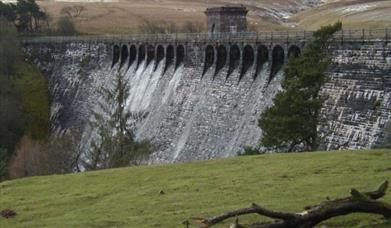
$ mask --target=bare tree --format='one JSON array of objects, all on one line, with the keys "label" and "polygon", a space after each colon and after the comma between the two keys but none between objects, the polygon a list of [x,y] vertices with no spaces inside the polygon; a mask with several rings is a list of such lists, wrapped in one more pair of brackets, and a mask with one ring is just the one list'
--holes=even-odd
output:
[{"label": "bare tree", "polygon": [[75,6],[70,6],[62,8],[60,13],[64,16],[68,17],[72,19],[76,19],[80,17],[85,10],[86,12],[86,8],[84,6],[80,5],[73,5]]},{"label": "bare tree", "polygon": [[44,20],[44,29],[43,29],[45,33],[51,34],[53,31],[54,33],[53,28],[53,16],[49,13],[47,8],[45,7],[43,8],[42,9],[42,10],[46,16]]},{"label": "bare tree", "polygon": [[43,175],[48,174],[45,165],[45,153],[43,147],[43,142],[32,139],[32,137],[28,135],[24,135],[21,140],[17,144],[15,152],[10,164],[10,178],[17,178],[30,176]]},{"label": "bare tree", "polygon": [[79,146],[79,143],[81,134],[77,131],[73,131],[61,136],[52,136],[47,141],[39,141],[33,140],[30,136],[26,135],[19,142],[10,166],[10,178],[16,178],[30,176],[56,174],[62,174],[76,172],[80,172],[80,160],[82,151]]},{"label": "bare tree", "polygon": [[181,28],[181,32],[188,33],[199,33],[205,31],[205,27],[203,23],[199,22],[186,21]]},{"label": "bare tree", "polygon": [[174,22],[168,21],[157,21],[145,20],[140,24],[138,29],[140,33],[151,34],[162,34],[173,33],[178,32],[179,29],[178,28]]},{"label": "bare tree", "polygon": [[78,130],[73,130],[61,136],[52,136],[46,146],[45,151],[45,157],[44,161],[45,163],[44,167],[45,167],[48,174],[58,174],[76,172],[80,172],[80,162],[82,151],[79,146],[80,142],[81,134]]}]

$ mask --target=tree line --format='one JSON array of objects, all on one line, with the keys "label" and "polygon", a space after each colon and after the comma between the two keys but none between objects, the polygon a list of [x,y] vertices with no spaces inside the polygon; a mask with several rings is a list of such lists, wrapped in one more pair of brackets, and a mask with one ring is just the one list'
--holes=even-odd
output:
[{"label": "tree line", "polygon": [[0,18],[0,180],[6,179],[9,175],[10,167],[18,144],[23,136],[28,136],[37,140],[43,139],[47,136],[49,114],[48,99],[46,81],[35,67],[24,61],[23,55],[20,49],[18,41],[18,34],[16,26],[10,21]]},{"label": "tree line", "polygon": [[0,17],[5,18],[6,20],[14,25],[19,33],[29,35],[34,34],[57,35],[76,35],[77,33],[75,26],[75,21],[80,17],[82,13],[85,9],[85,7],[77,5],[64,7],[61,11],[61,17],[54,24],[52,16],[48,14],[45,10],[39,7],[35,0],[19,0],[15,3],[6,3],[0,2]]},{"label": "tree line", "polygon": [[40,8],[34,0],[18,0],[16,4],[12,3],[7,4],[0,2],[0,17],[3,17],[15,25],[19,32],[28,33],[37,33],[43,30],[48,23],[48,17],[46,13]]}]

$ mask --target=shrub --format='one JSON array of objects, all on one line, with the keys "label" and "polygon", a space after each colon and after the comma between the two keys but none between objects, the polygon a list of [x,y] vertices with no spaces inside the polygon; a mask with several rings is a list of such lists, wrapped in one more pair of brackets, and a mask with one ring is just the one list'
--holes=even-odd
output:
[{"label": "shrub", "polygon": [[257,155],[264,153],[262,152],[257,149],[250,146],[244,146],[244,152],[242,153],[237,154],[240,156],[244,156]]},{"label": "shrub", "polygon": [[76,35],[77,33],[76,29],[75,28],[74,24],[69,17],[62,17],[58,20],[57,25],[57,33],[58,35],[69,36]]},{"label": "shrub", "polygon": [[26,129],[32,136],[33,139],[43,140],[47,137],[49,129],[49,113],[50,113],[48,89],[46,81],[44,77],[37,68],[27,63],[20,63],[13,79],[15,93],[19,95],[23,105],[24,112],[28,115],[29,119]]}]

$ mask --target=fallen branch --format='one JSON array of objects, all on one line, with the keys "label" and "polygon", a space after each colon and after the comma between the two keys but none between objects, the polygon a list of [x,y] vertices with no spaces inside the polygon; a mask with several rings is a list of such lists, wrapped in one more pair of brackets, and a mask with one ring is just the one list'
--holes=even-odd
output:
[{"label": "fallen branch", "polygon": [[200,227],[207,228],[219,223],[229,218],[236,217],[247,214],[258,214],[278,220],[271,223],[258,223],[250,225],[251,228],[288,228],[311,227],[333,217],[355,213],[369,213],[382,215],[386,218],[391,218],[391,205],[383,202],[377,201],[376,200],[384,196],[388,187],[388,181],[385,181],[377,190],[370,192],[366,192],[362,193],[355,189],[352,189],[349,197],[326,201],[314,206],[309,206],[305,208],[305,211],[298,213],[280,212],[267,209],[254,203],[248,207],[231,211],[214,217],[206,218],[200,220]]}]

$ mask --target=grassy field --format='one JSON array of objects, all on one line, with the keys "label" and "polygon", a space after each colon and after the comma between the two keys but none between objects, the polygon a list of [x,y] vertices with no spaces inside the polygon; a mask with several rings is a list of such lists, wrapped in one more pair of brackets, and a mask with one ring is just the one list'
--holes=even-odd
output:
[{"label": "grassy field", "polygon": [[[15,218],[9,219],[0,218],[0,227],[182,227],[181,222],[192,217],[215,215],[232,209],[248,206],[252,201],[273,209],[291,211],[301,211],[304,206],[318,203],[328,197],[333,198],[346,196],[352,187],[365,191],[374,189],[385,179],[391,180],[391,151],[378,150],[376,151],[358,151],[281,154],[241,157],[190,163],[116,169],[67,175],[47,176],[22,179],[0,183],[0,210],[7,208],[14,209],[18,214]],[[326,224],[331,227],[390,227],[391,222],[374,215],[355,214],[330,220]],[[256,216],[248,216],[241,219],[241,223],[252,222],[263,218]],[[391,203],[391,192],[383,200]],[[197,226],[192,220],[192,228]],[[166,194],[158,194],[162,190]]]}]

